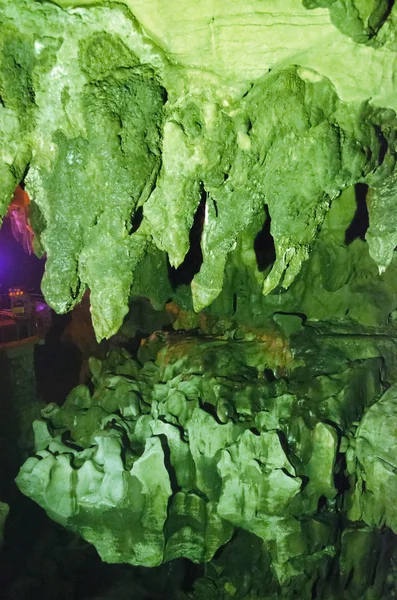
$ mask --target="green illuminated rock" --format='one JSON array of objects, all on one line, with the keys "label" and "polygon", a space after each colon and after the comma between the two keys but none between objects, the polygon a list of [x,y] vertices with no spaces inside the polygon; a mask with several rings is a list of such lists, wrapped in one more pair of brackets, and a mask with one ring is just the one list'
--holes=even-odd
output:
[{"label": "green illuminated rock", "polygon": [[[190,278],[193,307],[197,312],[213,303],[228,283],[224,273],[244,231],[253,245],[266,209],[276,252],[270,268],[259,275],[252,271],[266,296],[278,287],[289,288],[308,259],[330,207],[342,190],[359,182],[371,186],[368,239],[371,255],[382,272],[390,265],[394,240],[393,200],[396,91],[393,74],[395,13],[386,2],[352,2],[305,3],[295,0],[236,5],[226,11],[222,2],[191,4],[127,1],[120,4],[59,2],[61,7],[45,2],[1,0],[0,7],[3,25],[0,35],[0,204],[3,215],[16,184],[23,178],[32,201],[32,217],[39,247],[48,255],[43,290],[50,305],[58,312],[68,312],[90,288],[93,320],[98,339],[116,334],[126,316],[131,289],[144,295],[142,276],[149,256],[165,257],[157,266],[164,279],[167,275],[166,255],[172,268],[180,266],[189,254],[195,215],[202,209],[201,262]],[[152,277],[146,271],[145,289],[156,287],[158,272],[154,269]],[[160,304],[176,293],[163,287]],[[179,12],[185,16],[176,23],[173,15]],[[242,27],[251,33],[241,36]]]},{"label": "green illuminated rock", "polygon": [[[370,486],[368,465],[379,452],[374,441],[369,450],[360,450],[368,427],[376,441],[378,430],[369,419],[379,414],[384,401],[374,402],[379,392],[379,348],[376,335],[366,342],[366,360],[352,337],[318,335],[322,348],[315,349],[309,333],[302,332],[290,348],[287,379],[272,381],[263,376],[263,363],[276,372],[285,358],[272,352],[277,333],[269,331],[266,340],[199,337],[158,334],[142,343],[136,362],[124,351],[113,350],[103,362],[91,360],[95,388],[92,394],[85,385],[75,388],[62,408],[51,404],[42,411],[42,418],[34,423],[36,452],[22,467],[16,481],[21,491],[39,503],[51,518],[93,543],[104,561],[152,567],[184,556],[195,563],[208,562],[208,576],[217,589],[236,589],[237,597],[244,597],[243,573],[238,569],[230,571],[232,562],[227,549],[231,543],[237,554],[246,552],[244,539],[255,547],[267,565],[257,582],[264,599],[268,589],[282,589],[288,598],[301,588],[308,599],[315,581],[321,586],[328,586],[325,574],[332,561],[340,561],[340,573],[331,585],[340,584],[359,545],[363,564],[369,559],[360,541],[373,530],[361,528],[362,520],[377,528],[385,521],[368,518],[371,505],[387,516],[386,523],[394,528],[393,513],[383,512],[392,479],[379,484],[375,503],[360,497],[362,513],[344,512],[358,537],[340,550],[345,529],[336,525],[341,506],[337,498],[336,478],[341,464],[339,428],[351,429],[365,407],[369,407],[358,429],[356,451],[360,467],[357,473],[368,473],[366,483]],[[322,375],[321,362],[336,353],[335,344],[340,348],[330,378]],[[395,419],[388,418],[391,437]],[[237,532],[242,545],[233,545]],[[222,570],[217,569],[218,561],[226,561]],[[256,575],[246,575],[253,586]],[[382,588],[386,571],[377,585]],[[212,584],[201,581],[206,590]],[[377,532],[370,533],[376,542]]]},{"label": "green illuminated rock", "polygon": [[359,43],[367,43],[377,35],[390,14],[392,5],[386,0],[303,0],[304,6],[309,9],[320,8],[329,8],[332,22],[339,28],[341,32],[349,36],[355,41]]},{"label": "green illuminated rock", "polygon": [[31,199],[31,219],[37,251],[47,256],[43,291],[48,302],[59,314],[71,310],[89,289],[92,319],[98,341],[120,332],[119,341],[174,327],[175,334],[160,333],[144,338],[134,359],[124,350],[112,351],[104,361],[90,359],[92,382],[74,389],[62,407],[48,405],[34,424],[35,452],[22,467],[16,481],[21,491],[42,506],[51,518],[94,545],[103,561],[155,568],[180,558],[207,565],[190,589],[181,583],[177,600],[308,598],[356,600],[385,600],[394,576],[388,571],[397,533],[395,464],[396,408],[397,221],[395,208],[397,105],[396,60],[397,4],[383,0],[199,0],[124,0],[113,4],[102,0],[0,0],[0,217],[4,216],[16,185],[22,181]]},{"label": "green illuminated rock", "polygon": [[349,501],[350,505],[349,516],[352,520],[361,520],[371,526],[380,527],[386,525],[397,533],[397,514],[394,500],[397,490],[396,453],[397,399],[395,384],[383,395],[381,399],[368,409],[364,415],[346,452],[349,470],[352,475],[352,488]]}]

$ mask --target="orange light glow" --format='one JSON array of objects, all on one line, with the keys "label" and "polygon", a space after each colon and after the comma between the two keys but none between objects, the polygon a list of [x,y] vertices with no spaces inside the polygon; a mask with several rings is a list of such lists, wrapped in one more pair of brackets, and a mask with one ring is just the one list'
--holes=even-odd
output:
[{"label": "orange light glow", "polygon": [[29,221],[29,208],[30,200],[28,195],[19,185],[15,191],[14,196],[8,208],[7,216],[9,216],[11,221],[11,226],[13,235],[17,241],[23,245],[25,251],[30,254],[34,251],[32,246],[34,234]]}]

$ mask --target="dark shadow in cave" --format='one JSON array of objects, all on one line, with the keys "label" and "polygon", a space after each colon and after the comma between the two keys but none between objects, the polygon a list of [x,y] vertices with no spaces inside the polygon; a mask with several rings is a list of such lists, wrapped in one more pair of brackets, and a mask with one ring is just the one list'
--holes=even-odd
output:
[{"label": "dark shadow in cave", "polygon": [[272,369],[268,368],[265,368],[263,373],[265,380],[266,381],[270,383],[276,380],[276,377]]},{"label": "dark shadow in cave", "polygon": [[365,235],[369,226],[369,218],[366,200],[368,189],[368,185],[360,183],[355,185],[356,210],[353,219],[351,223],[345,232],[345,239],[344,241],[345,245],[349,245],[358,238],[365,242]]},{"label": "dark shadow in cave", "polygon": [[5,526],[5,543],[0,552],[0,580],[1,598],[5,600],[20,600],[66,598],[70,600],[90,600],[102,598],[127,598],[136,597],[142,600],[162,600],[166,598],[174,598],[179,590],[190,592],[197,578],[204,576],[204,565],[196,565],[185,559],[177,559],[158,567],[139,567],[123,564],[109,564],[102,562],[94,547],[49,519],[44,510],[28,498],[21,494],[14,484],[15,492],[10,513]]},{"label": "dark shadow in cave", "polygon": [[70,322],[72,317],[71,313],[64,315],[60,315],[54,314],[52,324],[46,336],[45,344],[36,346],[35,351],[35,369],[38,395],[45,404],[52,402],[62,405],[64,401],[73,388],[79,383],[79,375],[81,367],[81,353],[76,345],[72,343],[62,341],[62,335]]},{"label": "dark shadow in cave", "polygon": [[254,242],[254,249],[256,257],[258,271],[263,272],[275,262],[276,258],[276,254],[274,242],[274,239],[271,233],[271,219],[267,204],[264,206],[265,218],[263,226],[256,236]]},{"label": "dark shadow in cave", "polygon": [[175,268],[170,265],[167,257],[168,269],[168,274],[171,285],[174,290],[181,285],[189,285],[192,281],[194,277],[200,270],[203,260],[201,245],[201,239],[203,230],[207,197],[207,193],[204,188],[203,184],[201,184],[200,192],[201,196],[200,202],[195,214],[192,227],[190,231],[189,240],[189,249],[185,257],[183,262],[179,267]]},{"label": "dark shadow in cave", "polygon": [[143,206],[141,206],[136,209],[131,219],[131,227],[130,234],[132,234],[136,232],[139,228],[142,222],[143,218]]},{"label": "dark shadow in cave", "polygon": [[18,420],[18,415],[15,403],[12,397],[12,390],[10,384],[10,380],[12,371],[11,362],[7,355],[7,351],[3,349],[0,352],[0,387],[1,391],[0,414],[0,500],[4,502],[10,502],[10,487],[18,472],[20,462],[17,442],[20,435],[20,426]]}]

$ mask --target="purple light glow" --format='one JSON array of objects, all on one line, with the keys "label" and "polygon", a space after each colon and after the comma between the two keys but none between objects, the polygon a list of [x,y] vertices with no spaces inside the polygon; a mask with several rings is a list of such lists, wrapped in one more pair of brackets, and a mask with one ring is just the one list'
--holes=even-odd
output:
[{"label": "purple light glow", "polygon": [[9,288],[18,287],[39,291],[45,264],[44,260],[38,259],[34,254],[30,255],[25,252],[21,244],[17,242],[13,235],[11,222],[10,218],[5,217],[0,232],[0,294],[8,294]]},{"label": "purple light glow", "polygon": [[41,312],[48,309],[48,305],[46,303],[39,301],[37,301],[36,304],[36,312]]}]

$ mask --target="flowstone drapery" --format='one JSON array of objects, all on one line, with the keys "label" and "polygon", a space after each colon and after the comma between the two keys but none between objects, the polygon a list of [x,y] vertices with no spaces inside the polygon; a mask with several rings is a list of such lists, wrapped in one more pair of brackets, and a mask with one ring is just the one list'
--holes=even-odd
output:
[{"label": "flowstone drapery", "polygon": [[[295,334],[292,345],[276,329],[268,332],[267,340],[199,337],[157,334],[141,346],[136,362],[124,351],[112,351],[105,361],[91,360],[95,389],[92,395],[86,386],[76,387],[63,406],[49,405],[34,424],[36,453],[23,466],[16,481],[21,490],[45,508],[49,516],[94,544],[103,560],[151,567],[182,556],[196,562],[207,562],[241,530],[255,537],[259,551],[267,556],[271,587],[262,589],[265,598],[270,588],[280,586],[291,594],[301,586],[308,592],[335,559],[340,565],[341,572],[331,583],[339,589],[344,568],[342,536],[349,536],[349,525],[338,529],[336,523],[343,516],[359,538],[350,542],[354,547],[371,529],[364,525],[397,529],[394,505],[386,500],[396,493],[395,456],[391,453],[388,465],[377,449],[384,437],[379,428],[369,426],[369,420],[389,420],[391,435],[394,425],[390,418],[390,391],[379,401],[381,361],[377,335],[363,341],[365,360],[348,335]],[[356,441],[354,456],[360,462],[359,477],[368,481],[366,491],[357,483],[352,499],[343,492],[348,481],[343,472],[344,452],[353,463],[352,446],[339,432],[352,429],[364,410],[364,416],[352,440]],[[326,376],[321,373],[321,360],[335,353],[338,365]],[[389,469],[387,482],[380,473],[376,482],[377,469]],[[269,375],[281,369],[284,375],[277,379]],[[358,515],[349,504],[364,506]],[[273,350],[278,334],[281,350]],[[367,429],[365,453],[361,450]],[[332,585],[322,580],[318,586]]]}]

